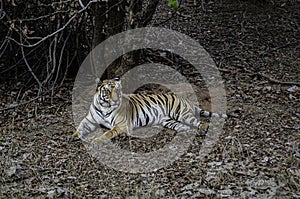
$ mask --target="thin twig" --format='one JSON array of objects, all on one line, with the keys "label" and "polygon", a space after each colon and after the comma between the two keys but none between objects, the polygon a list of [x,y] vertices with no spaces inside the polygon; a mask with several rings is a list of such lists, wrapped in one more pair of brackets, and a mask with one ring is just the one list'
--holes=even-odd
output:
[{"label": "thin twig", "polygon": [[[10,45],[9,44],[8,40],[5,39],[0,46],[0,59],[2,57],[5,52],[6,48]],[[8,30],[7,35],[10,35],[11,33],[11,31],[9,31]]]},{"label": "thin twig", "polygon": [[70,12],[70,10],[59,10],[61,11],[56,11],[52,13],[45,15],[40,16],[35,18],[31,18],[19,19],[15,19],[7,21],[10,22],[10,23],[22,21],[23,22],[29,22],[36,21],[46,18],[48,18],[55,15],[60,14],[64,14]]}]

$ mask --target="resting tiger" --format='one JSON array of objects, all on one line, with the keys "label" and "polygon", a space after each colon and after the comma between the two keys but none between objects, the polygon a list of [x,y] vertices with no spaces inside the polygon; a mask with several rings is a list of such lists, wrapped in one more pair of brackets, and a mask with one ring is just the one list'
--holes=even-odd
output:
[{"label": "resting tiger", "polygon": [[230,116],[226,114],[219,114],[206,111],[194,105],[187,100],[174,94],[122,94],[121,78],[113,78],[115,79],[106,80],[99,82],[89,111],[86,117],[81,122],[73,136],[74,137],[81,137],[86,134],[95,131],[96,128],[102,125],[110,130],[96,138],[91,142],[96,143],[106,142],[121,134],[125,134],[130,135],[133,129],[140,127],[161,125],[179,132],[197,128],[198,130],[206,132],[208,127],[205,123],[201,123],[196,117],[203,116],[226,118]]}]

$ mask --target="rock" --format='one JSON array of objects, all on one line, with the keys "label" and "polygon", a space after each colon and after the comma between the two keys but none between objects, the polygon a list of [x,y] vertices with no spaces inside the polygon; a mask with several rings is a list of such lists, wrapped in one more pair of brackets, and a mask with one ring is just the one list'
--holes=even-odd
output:
[{"label": "rock", "polygon": [[218,191],[220,192],[220,196],[223,197],[227,197],[231,196],[233,192],[231,191],[233,190],[227,189],[223,190]]},{"label": "rock", "polygon": [[18,166],[14,165],[5,170],[5,173],[10,177],[14,175],[16,173],[17,167]]},{"label": "rock", "polygon": [[290,92],[294,92],[300,89],[299,88],[299,87],[295,85],[291,87],[286,90]]},{"label": "rock", "polygon": [[47,197],[50,198],[54,198],[55,194],[55,190],[51,190],[47,192]]},{"label": "rock", "polygon": [[155,192],[155,196],[165,196],[165,190],[163,189],[159,189]]}]

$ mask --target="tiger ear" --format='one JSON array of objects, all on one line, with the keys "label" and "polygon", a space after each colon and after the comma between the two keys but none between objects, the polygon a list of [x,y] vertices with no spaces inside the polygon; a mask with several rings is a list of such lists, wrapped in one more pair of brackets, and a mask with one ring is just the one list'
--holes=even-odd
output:
[{"label": "tiger ear", "polygon": [[100,78],[96,78],[95,81],[95,82],[97,86],[100,82]]},{"label": "tiger ear", "polygon": [[120,77],[117,77],[113,78],[113,80],[118,81],[120,84],[121,82],[121,81]]}]

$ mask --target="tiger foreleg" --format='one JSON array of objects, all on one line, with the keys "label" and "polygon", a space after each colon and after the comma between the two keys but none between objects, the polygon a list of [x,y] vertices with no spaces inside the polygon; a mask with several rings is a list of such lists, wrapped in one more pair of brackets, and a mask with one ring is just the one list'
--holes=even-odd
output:
[{"label": "tiger foreleg", "polygon": [[106,143],[108,142],[113,138],[121,134],[125,133],[125,131],[124,131],[120,128],[116,126],[112,129],[106,132],[100,136],[94,139],[93,139],[92,143],[95,144]]},{"label": "tiger foreleg", "polygon": [[76,130],[72,135],[71,138],[80,138],[86,134],[93,132],[99,125],[91,119],[89,118],[91,118],[90,113],[81,121],[81,122]]}]

